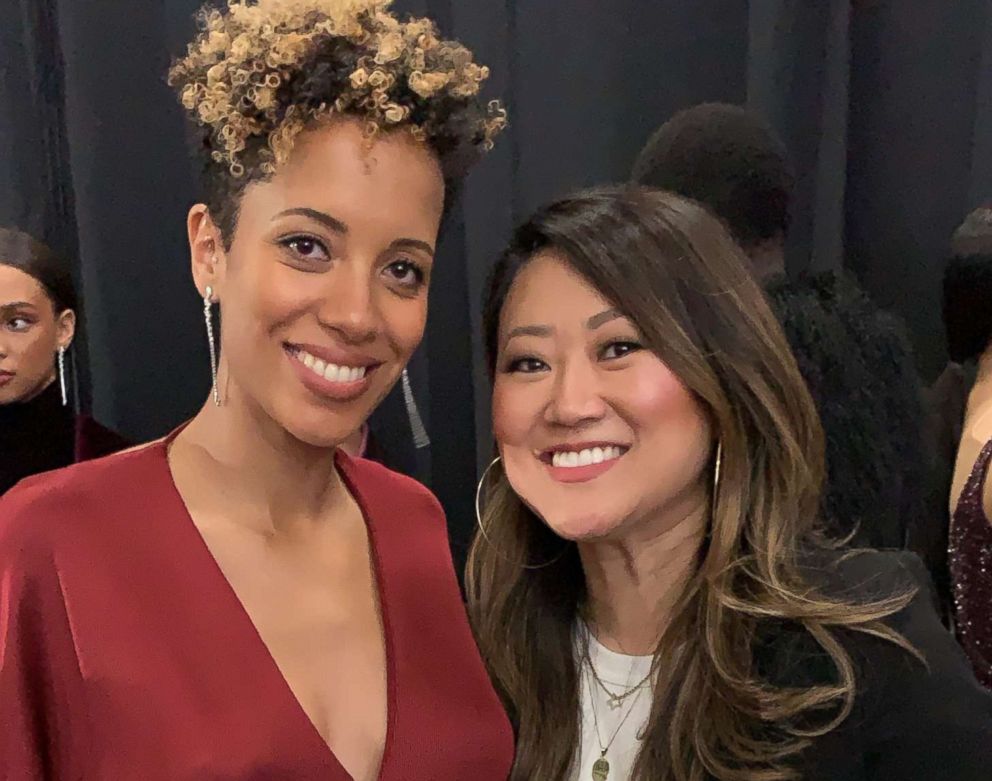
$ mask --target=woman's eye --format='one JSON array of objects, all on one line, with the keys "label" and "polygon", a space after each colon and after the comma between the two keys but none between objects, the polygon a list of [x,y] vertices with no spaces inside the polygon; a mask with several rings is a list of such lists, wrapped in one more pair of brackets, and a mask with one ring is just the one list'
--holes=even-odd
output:
[{"label": "woman's eye", "polygon": [[604,348],[602,352],[602,358],[608,360],[620,358],[642,349],[641,345],[635,342],[618,341],[611,343]]},{"label": "woman's eye", "polygon": [[530,357],[512,360],[508,364],[507,371],[511,373],[537,373],[545,370],[547,366],[543,361]]},{"label": "woman's eye", "polygon": [[409,260],[401,260],[393,263],[387,267],[386,272],[392,280],[409,289],[417,289],[424,284],[425,274],[419,265]]},{"label": "woman's eye", "polygon": [[16,317],[11,319],[8,323],[9,328],[14,331],[25,331],[29,329],[34,322],[22,317]]},{"label": "woman's eye", "polygon": [[329,255],[323,244],[318,240],[312,237],[306,236],[294,236],[288,238],[281,242],[284,246],[290,250],[294,256],[300,259],[308,261],[325,261],[329,259]]}]

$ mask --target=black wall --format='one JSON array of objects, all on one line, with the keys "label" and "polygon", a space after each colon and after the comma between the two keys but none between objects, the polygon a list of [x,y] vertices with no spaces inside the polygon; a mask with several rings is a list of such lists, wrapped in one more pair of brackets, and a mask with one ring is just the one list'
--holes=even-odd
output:
[{"label": "black wall", "polygon": [[[921,367],[931,376],[944,361],[936,295],[949,233],[969,209],[992,196],[992,14],[986,0],[860,0],[693,0],[506,0],[410,0],[397,8],[435,16],[446,32],[465,41],[492,70],[492,93],[506,99],[513,124],[486,161],[472,175],[443,240],[427,338],[413,366],[414,382],[434,441],[426,474],[449,511],[457,549],[471,532],[473,482],[490,455],[488,393],[479,333],[480,297],[487,269],[515,222],[540,202],[579,186],[625,178],[638,150],[652,130],[679,109],[707,99],[746,103],[765,114],[787,141],[801,175],[788,260],[792,269],[851,267],[880,301],[905,317],[915,341]],[[90,378],[95,416],[137,439],[161,435],[193,412],[207,394],[208,374],[200,305],[190,281],[183,218],[197,194],[185,154],[183,120],[163,79],[170,60],[192,33],[196,0],[0,0],[0,223],[26,226],[74,258],[85,302],[87,330],[79,354]]]}]

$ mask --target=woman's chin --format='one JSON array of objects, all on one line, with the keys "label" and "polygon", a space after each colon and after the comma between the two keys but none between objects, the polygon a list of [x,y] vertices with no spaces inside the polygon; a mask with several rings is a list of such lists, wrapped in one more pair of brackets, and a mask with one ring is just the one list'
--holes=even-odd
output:
[{"label": "woman's chin", "polygon": [[331,450],[346,442],[365,422],[364,410],[354,409],[332,410],[313,404],[290,403],[286,400],[280,399],[267,410],[269,417],[291,437],[301,443],[311,448]]},{"label": "woman's chin", "polygon": [[555,534],[563,539],[577,543],[594,541],[610,537],[620,524],[618,520],[612,515],[608,516],[591,514],[570,516],[545,516],[545,521],[548,526]]},{"label": "woman's chin", "polygon": [[292,437],[303,444],[313,448],[330,450],[336,448],[348,440],[353,433],[361,424],[360,422],[352,426],[342,425],[340,421],[328,420],[326,416],[316,419],[296,418],[283,420],[282,425]]}]

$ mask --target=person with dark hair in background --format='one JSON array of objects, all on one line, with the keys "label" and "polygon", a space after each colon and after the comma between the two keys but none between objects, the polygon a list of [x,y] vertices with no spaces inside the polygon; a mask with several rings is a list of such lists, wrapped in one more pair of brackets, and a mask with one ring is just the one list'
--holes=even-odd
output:
[{"label": "person with dark hair in background", "polygon": [[739,106],[707,102],[677,113],[654,133],[638,155],[632,173],[632,181],[684,195],[703,204],[723,220],[738,243],[746,252],[755,275],[762,281],[786,274],[784,244],[791,218],[790,209],[795,181],[793,169],[785,146],[766,122],[755,114]]},{"label": "person with dark hair in background", "polygon": [[678,193],[702,203],[722,219],[749,259],[754,273],[764,285],[821,415],[826,435],[827,480],[822,508],[829,532],[838,539],[850,537],[852,544],[881,548],[902,548],[926,514],[927,482],[923,442],[924,416],[921,384],[903,326],[897,318],[877,308],[849,274],[832,272],[790,280],[786,275],[785,240],[789,227],[794,175],[785,147],[766,122],[741,106],[715,103],[699,105],[678,113],[656,131],[637,157],[632,174],[633,181]]},{"label": "person with dark hair in background", "polygon": [[292,779],[302,781],[504,781],[513,760],[513,733],[473,640],[451,559],[443,512],[425,487],[368,460],[351,458],[341,449],[401,376],[423,335],[435,244],[452,188],[491,145],[506,121],[503,108],[478,96],[488,72],[461,43],[442,39],[430,19],[395,17],[387,0],[230,0],[225,7],[202,9],[200,30],[168,77],[197,131],[196,153],[202,162],[207,201],[193,206],[186,218],[193,280],[202,300],[213,378],[210,395],[193,420],[162,440],[114,457],[23,482],[0,501],[0,779]]},{"label": "person with dark hair in background", "polygon": [[41,242],[16,229],[0,228],[0,495],[23,478],[124,449],[127,442],[86,415],[76,415],[70,398],[69,359],[76,328],[78,303],[69,267]]},{"label": "person with dark hair in background", "polygon": [[936,427],[944,461],[955,465],[945,484],[944,498],[950,510],[949,555],[956,632],[971,661],[978,679],[992,689],[992,508],[992,484],[987,478],[992,455],[992,207],[985,206],[970,213],[952,237],[950,258],[943,277],[943,313],[950,364],[932,388],[933,411],[938,423]]}]

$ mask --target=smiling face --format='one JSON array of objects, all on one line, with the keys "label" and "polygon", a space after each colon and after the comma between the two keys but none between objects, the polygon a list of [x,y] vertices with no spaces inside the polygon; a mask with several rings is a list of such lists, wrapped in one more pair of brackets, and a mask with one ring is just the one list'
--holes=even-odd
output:
[{"label": "smiling face", "polygon": [[500,317],[493,405],[494,430],[507,478],[517,494],[561,537],[579,542],[658,533],[657,524],[677,523],[707,500],[704,473],[711,452],[710,427],[701,404],[655,354],[643,347],[637,328],[554,251],[542,251],[515,278]]},{"label": "smiling face", "polygon": [[0,263],[0,405],[31,400],[46,388],[55,378],[55,355],[60,347],[68,347],[73,338],[75,317],[71,310],[56,314],[51,300],[37,280],[20,269]]},{"label": "smiling face", "polygon": [[232,404],[242,400],[271,418],[299,440],[317,446],[335,446],[356,431],[396,381],[422,338],[426,319],[428,284],[443,206],[444,185],[439,165],[430,150],[403,132],[382,136],[369,149],[359,122],[339,120],[300,135],[290,159],[269,181],[250,185],[245,192],[229,250],[225,253],[215,229],[198,206],[189,216],[194,255],[194,274],[202,294],[209,284],[222,312],[220,393]]}]

